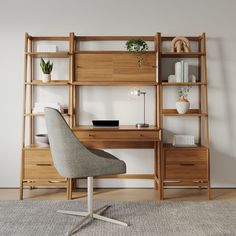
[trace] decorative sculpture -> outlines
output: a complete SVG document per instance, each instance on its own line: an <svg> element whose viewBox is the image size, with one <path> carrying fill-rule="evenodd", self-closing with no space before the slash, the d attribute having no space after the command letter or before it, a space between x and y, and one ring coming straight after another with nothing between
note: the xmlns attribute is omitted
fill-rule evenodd
<svg viewBox="0 0 236 236"><path fill-rule="evenodd" d="M174 38L171 43L171 52L175 52L179 53L184 52L190 52L190 44L189 40L186 37L178 36Z"/></svg>

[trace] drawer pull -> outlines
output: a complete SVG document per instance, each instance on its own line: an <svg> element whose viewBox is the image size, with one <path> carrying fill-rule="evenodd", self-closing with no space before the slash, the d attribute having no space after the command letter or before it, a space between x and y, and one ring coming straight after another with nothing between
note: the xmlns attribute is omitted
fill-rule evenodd
<svg viewBox="0 0 236 236"><path fill-rule="evenodd" d="M95 135L91 134L89 134L89 137L95 137Z"/></svg>
<svg viewBox="0 0 236 236"><path fill-rule="evenodd" d="M195 164L191 163L182 163L179 165L184 166L195 166Z"/></svg>
<svg viewBox="0 0 236 236"><path fill-rule="evenodd" d="M38 166L52 166L52 164L35 164Z"/></svg>

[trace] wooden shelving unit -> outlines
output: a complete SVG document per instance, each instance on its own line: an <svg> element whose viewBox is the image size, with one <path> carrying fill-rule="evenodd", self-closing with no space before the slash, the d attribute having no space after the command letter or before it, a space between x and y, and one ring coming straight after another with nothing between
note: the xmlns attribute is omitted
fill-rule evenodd
<svg viewBox="0 0 236 236"><path fill-rule="evenodd" d="M72 32L68 37L37 37L31 36L26 33L25 38L24 77L23 106L23 121L22 144L21 176L20 181L20 199L23 199L23 192L24 186L28 186L31 188L35 186L63 186L69 188L69 181L58 174L53 164L49 147L45 148L34 144L34 134L35 119L38 117L43 117L44 113L34 114L33 111L33 102L34 104L33 95L37 86L64 86L69 88L68 91L68 112L64 113L63 116L67 116L70 127L72 127L72 116L73 112L72 105L72 75L73 73L72 68L73 56L70 52L73 44L74 36ZM69 80L56 80L46 83L44 83L40 80L35 79L34 69L35 59L40 57L47 58L59 58L69 60ZM41 40L52 41L64 41L68 43L70 51L66 52L34 52L33 49L36 41L43 41ZM67 197L70 198L70 192L67 190ZM29 143L25 143L27 139Z"/></svg>
<svg viewBox="0 0 236 236"><path fill-rule="evenodd" d="M160 32L157 35L159 44L158 51L158 76L159 80L160 110L160 118L159 116L160 127L165 131L164 117L168 116L173 117L186 117L198 119L198 142L196 147L175 147L171 144L163 144L161 167L163 190L165 186L191 186L206 187L208 190L208 197L210 200L210 166L209 143L208 120L208 107L207 84L207 73L206 50L206 37L204 32L201 36L187 37L191 42L197 43L198 48L196 52L182 53L162 52L162 43L164 42L173 40L174 36L162 36ZM167 58L196 58L198 61L198 75L197 82L170 83L165 81L163 81L161 65L166 62L162 60ZM185 114L179 114L176 109L167 109L163 108L163 89L168 86L196 86L198 90L198 109L191 109ZM202 132L204 123L204 132Z"/></svg>
<svg viewBox="0 0 236 236"><path fill-rule="evenodd" d="M210 169L209 146L208 119L206 54L206 42L205 35L186 37L191 41L198 44L198 51L189 53L180 53L162 52L162 42L171 41L175 36L163 36L159 33L153 36L75 36L73 32L66 36L31 36L25 33L24 71L23 123L21 172L20 193L20 199L23 199L23 186L62 186L67 187L67 198L71 199L72 180L61 177L54 168L49 147L39 147L34 144L34 124L36 118L45 114L33 114L33 98L34 90L39 86L52 86L59 87L64 86L68 88L68 112L62 115L67 117L69 125L82 143L88 147L95 148L149 148L154 149L154 174L131 174L111 176L99 178L109 178L154 179L155 187L159 189L160 199L163 199L163 187L168 186L192 186L207 187L210 199ZM77 112L79 106L77 99L79 91L78 86L153 86L155 90L155 124L147 129L138 129L134 126L122 126L118 129L97 130L90 126L81 126ZM176 148L169 144L160 144L162 140L162 134L165 129L163 120L165 116L176 117L187 117L198 120L199 127L198 131L199 135L198 146L186 148ZM82 51L79 46L80 42L95 41L126 41L131 39L141 39L154 43L154 50L142 54L145 62L141 70L137 65L136 56L126 51L114 50L105 51L91 50ZM195 58L198 62L198 72L199 76L196 83L168 83L162 79L162 62L168 58ZM198 89L199 100L197 109L190 109L187 114L178 114L175 109L164 109L163 104L163 89L171 86L194 86ZM55 80L45 83L35 78L33 69L36 57L51 58L60 58L69 61L69 80ZM69 50L61 52L34 52L33 48L35 41L63 41L69 43ZM201 132L203 123L205 124L205 133ZM30 132L26 132L28 126Z"/></svg>

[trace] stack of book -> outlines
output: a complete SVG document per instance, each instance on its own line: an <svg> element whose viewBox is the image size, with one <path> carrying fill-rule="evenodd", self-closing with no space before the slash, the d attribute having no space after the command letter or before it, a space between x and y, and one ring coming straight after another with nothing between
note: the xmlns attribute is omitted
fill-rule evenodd
<svg viewBox="0 0 236 236"><path fill-rule="evenodd" d="M186 62L182 61L175 63L175 72L176 82L189 82L189 64Z"/></svg>

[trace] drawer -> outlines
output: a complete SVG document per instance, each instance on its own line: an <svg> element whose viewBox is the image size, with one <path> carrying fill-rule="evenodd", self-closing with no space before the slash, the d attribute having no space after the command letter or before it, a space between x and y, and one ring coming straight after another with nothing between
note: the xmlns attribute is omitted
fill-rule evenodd
<svg viewBox="0 0 236 236"><path fill-rule="evenodd" d="M164 179L207 179L208 177L208 150L205 148L175 148L177 149L164 150Z"/></svg>
<svg viewBox="0 0 236 236"><path fill-rule="evenodd" d="M24 179L64 179L64 177L60 176L53 164L51 154L49 149L35 149L30 150L25 150L24 153Z"/></svg>
<svg viewBox="0 0 236 236"><path fill-rule="evenodd" d="M127 139L132 139L151 140L157 140L159 136L158 137L159 133L156 131L74 131L75 135L81 140L103 139L113 140L122 139L122 140Z"/></svg>

